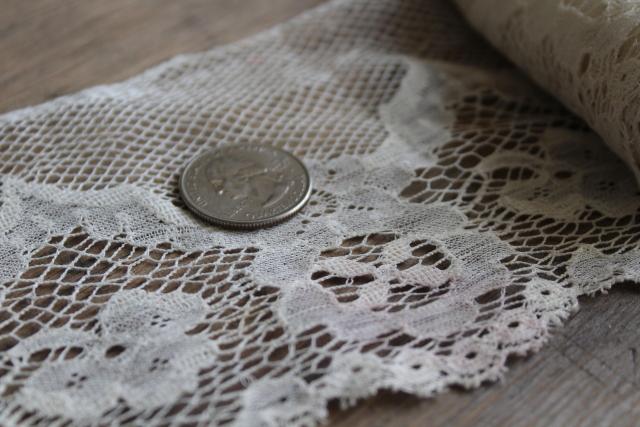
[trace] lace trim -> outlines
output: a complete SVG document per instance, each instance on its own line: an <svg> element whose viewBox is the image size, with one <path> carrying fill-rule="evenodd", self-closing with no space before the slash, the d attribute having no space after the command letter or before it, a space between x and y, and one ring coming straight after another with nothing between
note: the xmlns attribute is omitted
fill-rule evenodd
<svg viewBox="0 0 640 427"><path fill-rule="evenodd" d="M585 126L487 55L485 64L463 54L477 43L446 3L336 1L256 39L217 51L178 59L115 87L101 88L1 118L0 137L5 151L0 214L2 275L0 326L0 418L6 425L122 424L313 425L326 418L326 402L337 398L346 406L385 387L428 397L456 383L470 388L502 376L507 355L536 351L576 306L578 296L606 289L619 280L638 280L636 213L639 203L633 178ZM212 139L223 143L276 141L306 160L316 185L312 198L303 212L280 226L253 232L228 232L198 222L182 207L174 188L183 161L212 144ZM454 44L463 59L444 56ZM458 29L454 36L428 22Z"/></svg>

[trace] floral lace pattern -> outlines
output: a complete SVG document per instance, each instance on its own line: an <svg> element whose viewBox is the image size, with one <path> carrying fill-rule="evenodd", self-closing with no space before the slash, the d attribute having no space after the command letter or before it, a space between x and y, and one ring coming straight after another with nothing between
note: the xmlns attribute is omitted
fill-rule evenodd
<svg viewBox="0 0 640 427"><path fill-rule="evenodd" d="M327 402L336 399L348 404L386 387L428 397L456 383L470 388L501 376L507 356L536 350L577 305L577 297L640 276L638 198L634 177L585 125L527 83L472 35L448 2L337 0L253 39L202 54L180 57L127 82L99 88L0 117L2 182L1 199L0 421L7 425L176 425L311 426L325 419ZM311 200L301 213L279 226L255 231L227 231L199 222L184 208L177 194L177 179L186 161L203 150L222 144L247 142L279 145L299 156L308 165L315 185Z"/></svg>
<svg viewBox="0 0 640 427"><path fill-rule="evenodd" d="M637 143L640 130L637 126L640 110L636 107L640 92L637 84L637 59L640 53L639 3L631 0L519 0L506 3L500 0L454 0L469 19L488 39L546 89L586 121L629 166L640 181L640 147Z"/></svg>

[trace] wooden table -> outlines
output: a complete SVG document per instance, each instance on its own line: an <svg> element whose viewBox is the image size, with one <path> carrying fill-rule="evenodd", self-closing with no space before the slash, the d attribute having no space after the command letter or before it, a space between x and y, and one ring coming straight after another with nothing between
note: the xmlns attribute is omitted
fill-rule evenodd
<svg viewBox="0 0 640 427"><path fill-rule="evenodd" d="M122 80L179 53L203 50L243 37L269 27L321 2L315 0L0 0L0 113L37 103L90 86ZM639 359L640 339L640 288L630 285L619 285L607 296L583 299L581 311L570 320L538 354L513 360L503 383L487 385L472 392L456 390L428 401L386 392L344 412L333 406L330 425L335 427L460 426L506 425L511 426L546 425L569 426L600 425L640 425Z"/></svg>

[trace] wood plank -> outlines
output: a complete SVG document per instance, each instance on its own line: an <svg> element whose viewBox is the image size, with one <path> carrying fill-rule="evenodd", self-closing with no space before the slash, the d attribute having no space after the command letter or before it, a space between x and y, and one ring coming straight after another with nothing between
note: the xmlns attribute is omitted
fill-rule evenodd
<svg viewBox="0 0 640 427"><path fill-rule="evenodd" d="M35 104L88 87L123 80L178 54L204 50L253 34L288 19L317 4L323 0L197 0L28 0L1 0L0 5L0 100L0 113Z"/></svg>
<svg viewBox="0 0 640 427"><path fill-rule="evenodd" d="M1 0L0 24L0 112L12 110L95 85L122 80L179 53L203 50L247 36L287 19L323 0L129 0ZM562 328L541 352L531 357L514 359L503 383L488 385L472 392L456 390L433 399L423 400L401 394L383 393L347 411L332 410L331 425L335 427L459 426L498 425L520 426L539 425L561 426L636 425L640 415L640 367L640 332L636 320L640 315L640 290L632 285L620 285L609 296L582 299L582 310Z"/></svg>

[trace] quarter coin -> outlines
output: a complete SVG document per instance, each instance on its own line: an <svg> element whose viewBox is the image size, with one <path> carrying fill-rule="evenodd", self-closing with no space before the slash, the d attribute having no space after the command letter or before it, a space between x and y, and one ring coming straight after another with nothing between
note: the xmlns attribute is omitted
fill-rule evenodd
<svg viewBox="0 0 640 427"><path fill-rule="evenodd" d="M307 169L303 163L291 154L283 150L267 146L246 144L225 146L200 155L192 160L183 171L180 181L181 197L190 210L205 220L218 225L232 228L249 229L272 225L285 220L300 210L307 202L311 193L311 180Z"/></svg>

